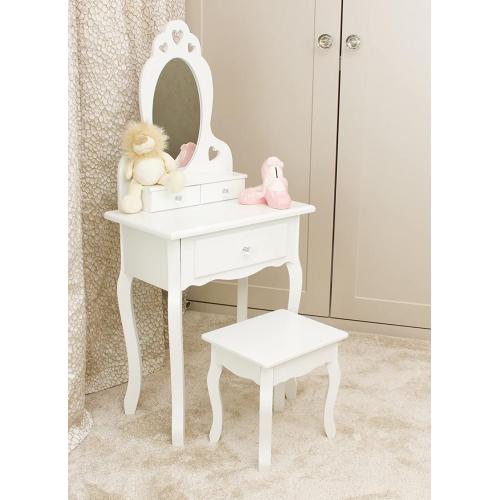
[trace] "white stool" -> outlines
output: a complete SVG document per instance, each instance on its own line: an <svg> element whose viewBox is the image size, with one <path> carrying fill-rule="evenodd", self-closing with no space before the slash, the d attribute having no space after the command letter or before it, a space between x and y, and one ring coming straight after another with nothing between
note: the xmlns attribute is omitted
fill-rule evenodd
<svg viewBox="0 0 500 500"><path fill-rule="evenodd" d="M338 343L348 337L347 333L286 310L278 310L263 315L203 334L202 338L211 344L211 363L207 378L208 389L213 415L213 421L209 437L212 443L218 442L221 434L223 410L219 385L222 368L225 367L236 375L252 380L260 386L259 455L259 470L271 465L271 446L273 387L284 383L290 379L301 376L322 365L326 365L329 373L329 385L324 408L324 427L327 437L331 439L335 436L336 430L333 416L334 406L340 381L340 370L338 362Z"/></svg>

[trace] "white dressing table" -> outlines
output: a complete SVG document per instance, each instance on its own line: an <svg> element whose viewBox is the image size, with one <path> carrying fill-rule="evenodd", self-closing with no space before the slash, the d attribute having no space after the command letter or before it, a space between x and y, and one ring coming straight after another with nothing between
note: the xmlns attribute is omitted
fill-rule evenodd
<svg viewBox="0 0 500 500"><path fill-rule="evenodd" d="M128 357L129 378L124 403L125 414L134 414L138 403L141 385L141 356L132 302L132 279L136 278L168 291L168 327L172 398L172 444L182 446L184 442L184 415L185 409L182 313L182 291L191 285L199 286L217 279L238 279L237 304L237 320L241 321L247 318L248 277L266 267L287 265L290 280L289 309L298 313L302 286L302 273L299 258L299 216L315 212L314 206L295 202L286 210L274 210L265 205L243 206L236 199L245 184L246 175L233 171L232 153L228 145L213 135L210 125L213 95L213 87L210 69L202 55L200 43L182 20L170 21L153 41L151 57L145 63L140 77L139 101L142 120L163 127L170 138L167 151L176 159L182 144L193 143L195 148L189 163L183 169L187 186L179 193L171 193L162 186L144 187L142 193L143 211L135 214L125 214L118 211L106 212L105 218L120 225L121 269L117 286L118 301ZM118 166L117 183L119 199L127 190L129 183L125 174L127 158L123 156ZM282 383L277 390L276 400L278 404L284 398L285 388ZM287 395L293 397L296 385L293 380L287 387Z"/></svg>
<svg viewBox="0 0 500 500"><path fill-rule="evenodd" d="M290 287L288 309L298 313L302 284L302 273L299 258L299 217L316 211L311 205L294 202L289 210L274 210L264 205L242 206L235 200L210 204L155 213L124 214L117 211L106 212L106 219L120 224L121 256L121 268L117 288L119 308L126 342L129 370L129 378L124 404L125 414L135 414L141 387L141 356L132 303L132 279L137 278L168 291L168 327L172 404L172 444L182 446L184 442L184 414L185 410L183 332L182 325L182 291L193 285L202 285L216 279L238 279L237 306L237 321L247 319L248 277L266 267L287 265Z"/></svg>

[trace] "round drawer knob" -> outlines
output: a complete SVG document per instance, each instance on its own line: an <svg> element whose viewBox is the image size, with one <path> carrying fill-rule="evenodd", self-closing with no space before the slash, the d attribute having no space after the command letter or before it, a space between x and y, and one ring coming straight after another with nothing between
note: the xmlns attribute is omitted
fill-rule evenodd
<svg viewBox="0 0 500 500"><path fill-rule="evenodd" d="M222 194L228 194L229 192L229 188L223 188L222 190Z"/></svg>
<svg viewBox="0 0 500 500"><path fill-rule="evenodd" d="M243 254L246 255L250 255L251 251L251 247L247 246L244 246L242 249Z"/></svg>
<svg viewBox="0 0 500 500"><path fill-rule="evenodd" d="M182 195L176 195L174 198L175 201L182 201L183 198Z"/></svg>
<svg viewBox="0 0 500 500"><path fill-rule="evenodd" d="M333 37L329 34L321 34L318 38L317 42L319 47L325 49L330 49L333 44Z"/></svg>
<svg viewBox="0 0 500 500"><path fill-rule="evenodd" d="M354 34L350 35L346 38L346 45L349 49L354 50L358 50L361 44L361 39L358 35Z"/></svg>

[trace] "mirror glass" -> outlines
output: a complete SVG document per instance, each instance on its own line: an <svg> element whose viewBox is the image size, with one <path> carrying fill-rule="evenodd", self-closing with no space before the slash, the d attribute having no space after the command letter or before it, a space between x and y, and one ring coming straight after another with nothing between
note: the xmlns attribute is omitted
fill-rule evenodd
<svg viewBox="0 0 500 500"><path fill-rule="evenodd" d="M200 125L200 99L196 82L190 67L181 59L176 58L168 62L163 69L158 79L155 91L153 105L153 123L163 128L169 137L167 151L174 159L178 157L183 144L197 143ZM194 154L190 150L190 157Z"/></svg>

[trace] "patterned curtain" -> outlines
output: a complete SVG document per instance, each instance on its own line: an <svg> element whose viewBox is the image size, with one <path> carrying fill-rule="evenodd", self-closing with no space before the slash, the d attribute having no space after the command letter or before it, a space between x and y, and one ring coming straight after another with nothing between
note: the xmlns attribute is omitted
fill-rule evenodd
<svg viewBox="0 0 500 500"><path fill-rule="evenodd" d="M70 451L83 440L92 426L91 416L85 409L85 393L94 392L125 382L127 378L127 359L116 298L116 281L119 270L119 235L117 226L103 219L103 212L116 208L116 174L121 132L129 119L139 119L138 100L138 84L141 69L150 52L152 40L165 23L173 19L184 19L185 9L183 0L70 0L69 9L69 309L69 403L69 445ZM163 365L166 355L164 302L161 291L144 283L135 282L133 292L143 359L144 374L151 373Z"/></svg>

